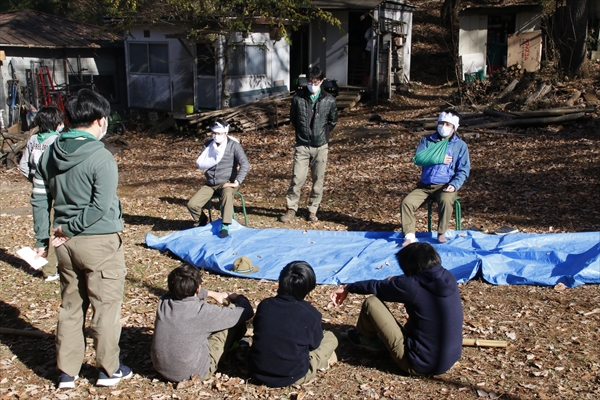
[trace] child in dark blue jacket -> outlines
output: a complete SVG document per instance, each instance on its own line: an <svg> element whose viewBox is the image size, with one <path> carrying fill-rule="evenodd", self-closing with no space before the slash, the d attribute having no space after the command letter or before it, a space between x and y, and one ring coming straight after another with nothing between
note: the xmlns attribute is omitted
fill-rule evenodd
<svg viewBox="0 0 600 400"><path fill-rule="evenodd" d="M365 294L374 294L363 302L356 329L348 331L348 338L353 344L375 350L386 348L402 370L412 375L437 375L446 372L460 358L462 349L462 333L463 313L459 290L455 277L441 265L441 260L436 250L429 243L417 242L408 245L398 252L396 256L404 275L394 276L384 280L368 280L342 286L333 291L330 297L335 306L342 304L348 293ZM393 302L404 303L409 319L404 326L399 325L387 307L383 302Z"/></svg>
<svg viewBox="0 0 600 400"><path fill-rule="evenodd" d="M253 342L249 355L250 374L270 387L281 387L308 382L316 376L318 370L325 369L337 359L334 352L338 344L336 336L331 332L323 330L321 326L321 313L303 298L316 287L316 278L312 267L304 261L294 261L285 266L280 274L278 292L277 296L263 300L257 308L253 323L254 331Z"/></svg>

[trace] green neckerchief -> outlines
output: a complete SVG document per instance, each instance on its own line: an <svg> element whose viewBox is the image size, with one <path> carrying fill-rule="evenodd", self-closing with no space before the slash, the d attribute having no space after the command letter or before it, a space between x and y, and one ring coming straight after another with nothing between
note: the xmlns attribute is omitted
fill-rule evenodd
<svg viewBox="0 0 600 400"><path fill-rule="evenodd" d="M425 167L439 164L443 164L446 155L446 151L449 143L449 138L439 141L422 150L415 155L412 160L418 166Z"/></svg>
<svg viewBox="0 0 600 400"><path fill-rule="evenodd" d="M54 135L58 135L58 132L51 130L49 131L41 133L38 133L37 136L38 143L42 144L45 140Z"/></svg>
<svg viewBox="0 0 600 400"><path fill-rule="evenodd" d="M93 135L85 131L74 129L70 129L70 130L66 132L61 134L61 139L75 139L81 137L87 138L90 139L99 140Z"/></svg>
<svg viewBox="0 0 600 400"><path fill-rule="evenodd" d="M316 94L312 94L309 96L311 101L311 107L314 108L317 101L320 95L321 91L321 88Z"/></svg>

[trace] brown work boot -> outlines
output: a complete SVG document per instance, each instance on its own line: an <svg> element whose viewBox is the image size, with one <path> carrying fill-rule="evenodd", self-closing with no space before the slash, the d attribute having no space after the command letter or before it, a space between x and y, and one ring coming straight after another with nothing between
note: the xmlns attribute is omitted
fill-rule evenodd
<svg viewBox="0 0 600 400"><path fill-rule="evenodd" d="M280 216L279 221L282 222L286 223L292 221L295 217L297 212L291 209L288 209L286 213L284 215Z"/></svg>
<svg viewBox="0 0 600 400"><path fill-rule="evenodd" d="M309 216L307 217L307 221L311 222L315 222L319 220L318 219L316 215L316 213L309 213Z"/></svg>

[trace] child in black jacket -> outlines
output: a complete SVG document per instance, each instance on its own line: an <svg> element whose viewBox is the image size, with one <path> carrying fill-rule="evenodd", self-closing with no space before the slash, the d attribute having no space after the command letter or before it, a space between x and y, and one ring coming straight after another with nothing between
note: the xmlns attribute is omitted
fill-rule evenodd
<svg viewBox="0 0 600 400"><path fill-rule="evenodd" d="M334 352L338 344L336 336L331 332L323 330L321 326L321 313L303 298L316 287L316 278L312 267L304 261L294 261L285 266L280 274L278 292L277 296L263 300L258 306L253 324L254 328L253 342L249 356L249 364L251 375L271 387L282 387L307 382L315 377L319 369L325 369L336 360Z"/></svg>

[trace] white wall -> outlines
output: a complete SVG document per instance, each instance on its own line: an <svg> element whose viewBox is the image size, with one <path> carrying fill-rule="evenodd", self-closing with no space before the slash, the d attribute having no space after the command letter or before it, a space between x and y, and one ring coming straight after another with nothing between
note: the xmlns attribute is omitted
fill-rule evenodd
<svg viewBox="0 0 600 400"><path fill-rule="evenodd" d="M466 16L462 16L460 20L459 43L459 56L464 54L481 53L486 54L487 36L487 29L488 15L468 15Z"/></svg>

